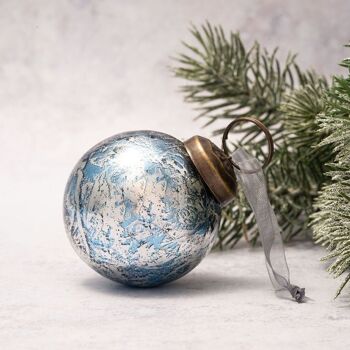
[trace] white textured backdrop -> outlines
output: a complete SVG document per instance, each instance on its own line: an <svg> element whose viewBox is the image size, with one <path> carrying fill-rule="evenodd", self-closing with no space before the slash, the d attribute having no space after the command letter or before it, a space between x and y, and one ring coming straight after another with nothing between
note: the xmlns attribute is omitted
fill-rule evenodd
<svg viewBox="0 0 350 350"><path fill-rule="evenodd" d="M349 53L342 47L350 38L349 21L350 1L264 0L194 0L92 1L84 0L56 1L50 0L34 1L0 0L0 219L0 349L78 349L117 348L206 349L210 347L248 349L259 348L328 348L342 349L349 344L349 298L345 296L336 302L331 300L337 284L329 278L318 261L324 251L310 246L290 246L287 251L293 272L308 287L314 302L304 305L298 305L276 298L271 291L263 264L262 252L258 249L251 251L246 248L223 254L212 255L197 269L182 280L159 290L133 291L123 289L103 280L78 260L65 237L61 214L61 203L65 182L72 167L85 150L111 134L133 129L155 129L183 139L195 134L209 135L210 130L199 130L200 124L191 121L195 114L190 106L184 104L178 89L179 83L169 73L170 56L182 50L180 40L190 39L188 28L190 23L201 24L207 19L211 22L242 33L243 39L250 44L256 39L270 49L279 45L281 58L289 51L299 52L299 62L303 68L313 67L326 75L342 72L336 64Z"/></svg>

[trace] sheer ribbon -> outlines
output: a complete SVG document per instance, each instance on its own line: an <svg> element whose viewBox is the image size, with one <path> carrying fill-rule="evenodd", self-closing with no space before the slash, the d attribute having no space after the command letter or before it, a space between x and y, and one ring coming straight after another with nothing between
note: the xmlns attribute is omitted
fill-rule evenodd
<svg viewBox="0 0 350 350"><path fill-rule="evenodd" d="M239 147L231 156L240 169L235 168L237 179L242 187L246 197L255 215L256 221L260 235L265 255L266 265L270 279L276 291L284 290L288 290L294 299L299 303L303 301L305 297L305 289L297 286L290 283L290 277L289 270L285 255L281 233L281 229L278 223L274 212L269 200L266 185L264 174L261 165L258 160Z"/></svg>

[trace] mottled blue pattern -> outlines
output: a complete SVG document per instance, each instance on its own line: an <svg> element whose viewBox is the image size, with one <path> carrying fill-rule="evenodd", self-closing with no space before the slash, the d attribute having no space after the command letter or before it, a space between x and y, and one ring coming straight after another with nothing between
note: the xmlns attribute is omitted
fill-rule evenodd
<svg viewBox="0 0 350 350"><path fill-rule="evenodd" d="M174 280L186 274L198 264L211 248L216 236L220 214L220 207L202 181L194 167L182 143L178 140L166 134L150 131L137 131L119 134L101 142L86 153L75 167L67 183L64 201L64 216L67 233L74 248L84 261L103 276L125 284L143 287L154 286Z"/></svg>

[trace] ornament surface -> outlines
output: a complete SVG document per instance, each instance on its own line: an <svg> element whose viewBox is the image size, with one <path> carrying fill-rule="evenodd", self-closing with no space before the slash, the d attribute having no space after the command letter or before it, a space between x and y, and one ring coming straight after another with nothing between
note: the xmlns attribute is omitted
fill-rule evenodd
<svg viewBox="0 0 350 350"><path fill-rule="evenodd" d="M87 264L103 276L128 285L143 287L151 287L177 279L192 270L210 250L216 237L220 216L220 207L198 174L181 141L166 134L150 131L136 131L119 134L105 140L95 146L84 155L73 170L66 187L64 199L64 217L67 234L76 252Z"/></svg>

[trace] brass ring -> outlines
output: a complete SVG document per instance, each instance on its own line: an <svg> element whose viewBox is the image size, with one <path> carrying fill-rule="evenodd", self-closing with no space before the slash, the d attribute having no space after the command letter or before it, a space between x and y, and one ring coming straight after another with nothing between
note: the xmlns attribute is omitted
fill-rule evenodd
<svg viewBox="0 0 350 350"><path fill-rule="evenodd" d="M222 142L222 147L226 155L230 156L230 152L227 146L226 140L227 140L230 130L237 124L243 121L251 122L255 124L259 129L263 131L266 137L268 144L268 156L265 160L263 167L264 168L269 164L273 156L274 150L274 146L273 139L269 131L265 125L257 119L252 117L240 117L230 123L226 128L223 135ZM231 158L232 165L238 169L240 170L240 168Z"/></svg>

